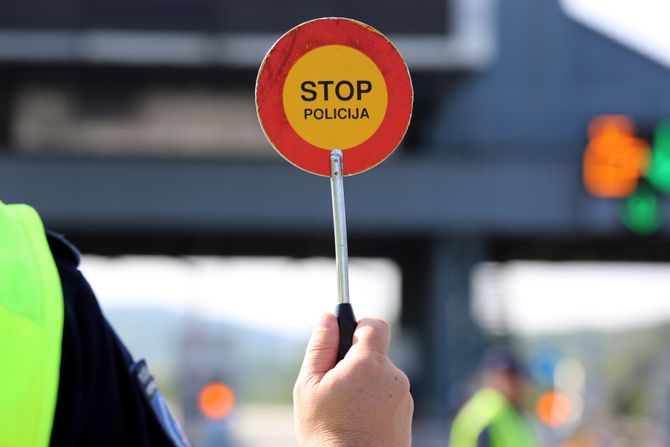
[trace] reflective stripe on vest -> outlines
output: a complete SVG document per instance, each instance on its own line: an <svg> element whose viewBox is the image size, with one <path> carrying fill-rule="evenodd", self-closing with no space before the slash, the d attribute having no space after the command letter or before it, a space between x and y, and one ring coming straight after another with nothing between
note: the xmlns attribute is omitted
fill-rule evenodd
<svg viewBox="0 0 670 447"><path fill-rule="evenodd" d="M47 242L43 226L38 214L31 207L24 205L7 205L0 202L0 446L42 447L49 445L58 391L63 320L63 301L61 285L57 269Z"/></svg>
<svg viewBox="0 0 670 447"><path fill-rule="evenodd" d="M452 424L449 447L477 447L479 438L484 430L488 430L490 447L536 447L537 444L527 422L511 405L502 394L492 389L481 389L464 405Z"/></svg>

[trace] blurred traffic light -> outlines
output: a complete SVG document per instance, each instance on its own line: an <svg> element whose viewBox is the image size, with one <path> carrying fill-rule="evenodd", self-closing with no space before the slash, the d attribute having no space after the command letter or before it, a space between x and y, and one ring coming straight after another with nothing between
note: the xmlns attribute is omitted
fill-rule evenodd
<svg viewBox="0 0 670 447"><path fill-rule="evenodd" d="M631 232L640 235L651 235L663 225L663 215L659 194L670 193L670 120L662 122L657 126L654 138L653 150L649 151L649 144L635 135L632 121L629 117L621 115L603 115L594 118L589 127L589 142L583 157L583 179L586 189L594 196L606 198L619 198L624 199L621 205L620 219Z"/></svg>
<svg viewBox="0 0 670 447"><path fill-rule="evenodd" d="M655 192L648 186L644 183L641 183L635 192L628 197L623 203L623 208L621 214L622 223L633 232L640 235L648 235L659 229L663 222L661 210L659 204L659 200Z"/></svg>
<svg viewBox="0 0 670 447"><path fill-rule="evenodd" d="M536 415L541 422L549 427L554 428L561 426L570 421L573 415L573 406L568 396L561 392L557 391L548 391L541 394L538 399L536 405Z"/></svg>
<svg viewBox="0 0 670 447"><path fill-rule="evenodd" d="M659 190L665 193L670 192L670 121L666 120L658 125L655 135L653 149L651 157L651 164L647 174L648 180Z"/></svg>
<svg viewBox="0 0 670 447"><path fill-rule="evenodd" d="M621 115L604 115L594 118L589 127L589 143L584 154L583 165L583 181L587 190L595 196L609 198L620 198L625 197L634 191L638 180L645 172L649 163L649 148L647 143L635 136L632 122L629 117Z"/></svg>
<svg viewBox="0 0 670 447"><path fill-rule="evenodd" d="M201 412L204 416L210 419L217 420L225 419L233 411L235 404L235 394L231 388L222 382L210 382L201 389L198 400L198 405Z"/></svg>

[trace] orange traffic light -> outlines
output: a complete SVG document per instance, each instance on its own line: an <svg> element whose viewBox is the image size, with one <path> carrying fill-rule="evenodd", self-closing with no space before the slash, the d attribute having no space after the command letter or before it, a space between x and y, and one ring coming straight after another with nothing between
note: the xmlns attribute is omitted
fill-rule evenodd
<svg viewBox="0 0 670 447"><path fill-rule="evenodd" d="M594 119L589 127L589 143L583 156L583 179L586 189L592 194L599 197L616 198L626 197L634 191L638 181L648 168L650 157L648 144L634 135L634 128L630 117L619 115L604 115Z"/></svg>
<svg viewBox="0 0 670 447"><path fill-rule="evenodd" d="M550 427L555 428L564 424L569 421L574 411L572 403L568 397L563 393L555 391L549 391L542 394L538 399L536 405L536 413L539 420L544 424Z"/></svg>
<svg viewBox="0 0 670 447"><path fill-rule="evenodd" d="M200 412L208 418L218 420L226 418L232 411L235 405L235 395L232 389L227 385L221 382L211 382L204 386L200 393L198 401Z"/></svg>

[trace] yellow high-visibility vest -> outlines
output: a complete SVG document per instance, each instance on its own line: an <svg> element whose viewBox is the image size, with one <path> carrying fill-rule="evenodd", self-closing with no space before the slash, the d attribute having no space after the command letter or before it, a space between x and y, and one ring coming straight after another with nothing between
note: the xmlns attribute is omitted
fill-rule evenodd
<svg viewBox="0 0 670 447"><path fill-rule="evenodd" d="M487 430L490 447L537 447L538 445L528 423L513 407L502 394L492 389L486 388L477 392L463 407L452 424L449 447L477 447L479 438L483 431Z"/></svg>
<svg viewBox="0 0 670 447"><path fill-rule="evenodd" d="M63 321L63 298L61 284L56 265L48 245L42 222L34 209L25 205L6 205L0 201L0 446L33 447L49 446L58 392Z"/></svg>

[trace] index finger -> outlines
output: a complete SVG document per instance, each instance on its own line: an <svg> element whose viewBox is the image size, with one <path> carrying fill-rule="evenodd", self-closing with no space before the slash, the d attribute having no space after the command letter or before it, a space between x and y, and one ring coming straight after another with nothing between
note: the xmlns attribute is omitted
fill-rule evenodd
<svg viewBox="0 0 670 447"><path fill-rule="evenodd" d="M353 336L353 340L352 347L366 349L386 355L388 352L391 336L391 332L389 324L382 319L376 318L364 318L359 321Z"/></svg>

